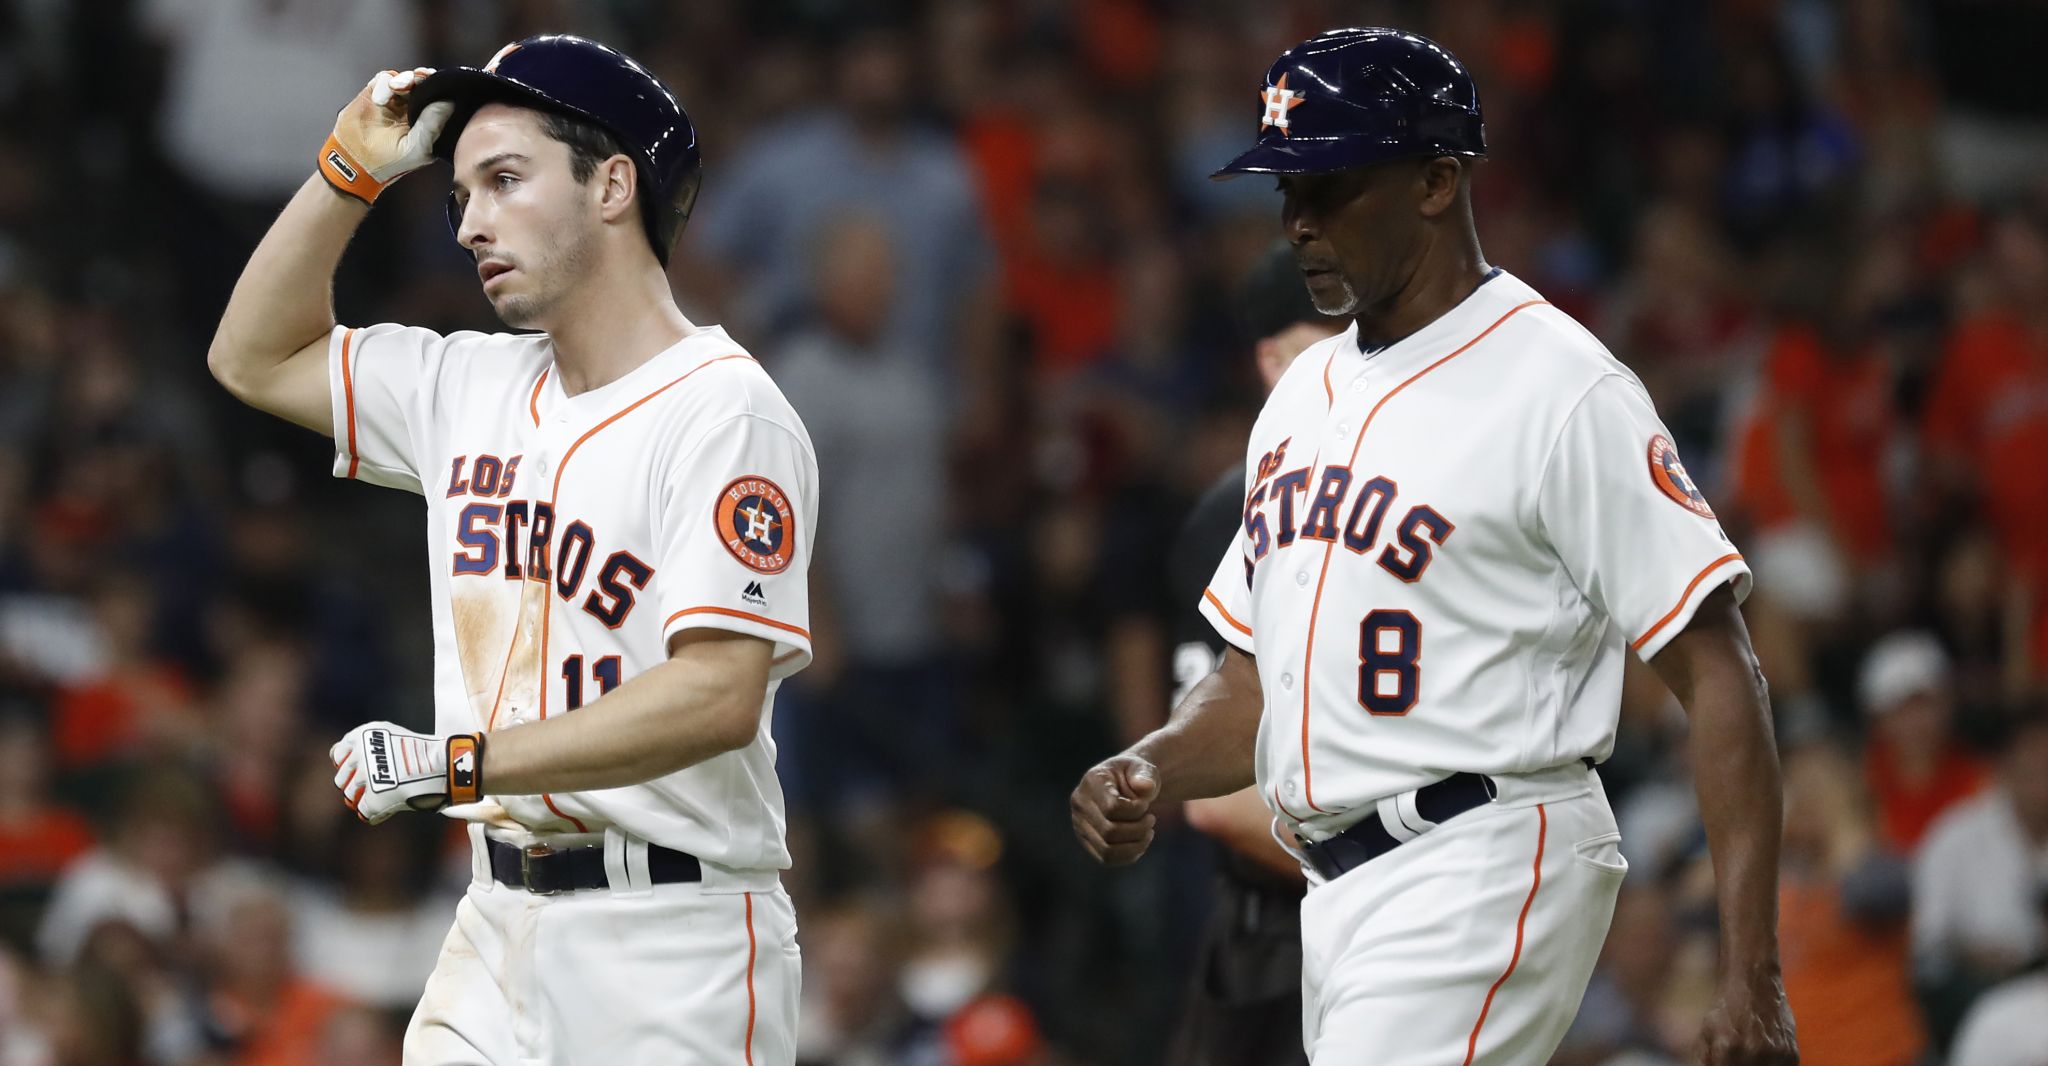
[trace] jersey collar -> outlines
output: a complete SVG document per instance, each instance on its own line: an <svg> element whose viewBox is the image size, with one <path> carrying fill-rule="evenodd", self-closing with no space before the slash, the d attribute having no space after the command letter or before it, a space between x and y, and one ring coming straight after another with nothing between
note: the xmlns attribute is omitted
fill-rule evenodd
<svg viewBox="0 0 2048 1066"><path fill-rule="evenodd" d="M538 420L544 425L550 417L565 415L574 423L604 418L643 396L655 384L666 383L714 359L745 352L718 324L701 327L614 381L572 397L565 394L554 359L552 341L548 345L549 358L539 384L536 403Z"/></svg>
<svg viewBox="0 0 2048 1066"><path fill-rule="evenodd" d="M1428 324L1400 339L1371 348L1361 346L1358 325L1354 320L1339 350L1376 367L1405 362L1411 355L1439 354L1446 343L1454 347L1465 342L1509 307L1541 297L1525 283L1500 267L1493 267L1482 279L1472 292L1451 309Z"/></svg>

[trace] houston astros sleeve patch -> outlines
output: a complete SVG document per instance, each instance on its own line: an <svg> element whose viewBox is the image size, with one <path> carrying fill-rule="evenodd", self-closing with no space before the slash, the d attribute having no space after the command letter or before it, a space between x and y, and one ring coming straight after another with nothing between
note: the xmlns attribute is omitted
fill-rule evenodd
<svg viewBox="0 0 2048 1066"><path fill-rule="evenodd" d="M714 529L727 550L742 564L760 573L777 574L788 568L793 558L796 543L795 512L785 494L774 482L762 477L750 475L734 480L721 491L714 505Z"/></svg>
<svg viewBox="0 0 2048 1066"><path fill-rule="evenodd" d="M1667 497L1695 514L1711 519L1716 518L1703 494L1687 473L1677 454L1676 448L1667 436L1660 434L1651 438L1648 454L1649 473L1655 486Z"/></svg>

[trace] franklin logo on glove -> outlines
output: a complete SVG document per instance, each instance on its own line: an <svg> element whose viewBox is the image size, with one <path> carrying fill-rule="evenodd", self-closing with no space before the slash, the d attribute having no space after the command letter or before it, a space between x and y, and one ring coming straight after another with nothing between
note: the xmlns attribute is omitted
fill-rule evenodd
<svg viewBox="0 0 2048 1066"><path fill-rule="evenodd" d="M371 758L370 773L370 783L373 790L382 791L395 787L398 783L391 759L389 733L383 730L373 730L367 733L365 740Z"/></svg>

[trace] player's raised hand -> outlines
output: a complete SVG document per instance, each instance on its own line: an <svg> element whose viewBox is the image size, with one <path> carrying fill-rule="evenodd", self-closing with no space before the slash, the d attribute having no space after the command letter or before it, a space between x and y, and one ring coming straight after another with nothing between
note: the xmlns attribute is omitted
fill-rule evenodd
<svg viewBox="0 0 2048 1066"><path fill-rule="evenodd" d="M436 810L448 804L447 738L414 733L387 722L371 722L353 729L330 749L330 758L336 766L335 781L346 804L368 823L375 824L402 810Z"/></svg>
<svg viewBox="0 0 2048 1066"><path fill-rule="evenodd" d="M433 71L430 67L403 71L381 71L338 113L335 129L319 156L319 171L340 190L370 203L394 179L431 161L432 146L453 112L453 102L441 101L426 106L415 123L408 120L406 96Z"/></svg>
<svg viewBox="0 0 2048 1066"><path fill-rule="evenodd" d="M1725 982L1722 992L1704 1021L1695 1060L1703 1066L1797 1066L1799 1059L1794 1021L1780 981L1775 977L1746 984Z"/></svg>
<svg viewBox="0 0 2048 1066"><path fill-rule="evenodd" d="M1157 818L1150 810L1160 791L1155 766L1143 758L1125 752L1104 761L1088 771L1070 795L1070 812L1075 835L1094 857L1104 865L1126 865L1140 857L1152 842Z"/></svg>

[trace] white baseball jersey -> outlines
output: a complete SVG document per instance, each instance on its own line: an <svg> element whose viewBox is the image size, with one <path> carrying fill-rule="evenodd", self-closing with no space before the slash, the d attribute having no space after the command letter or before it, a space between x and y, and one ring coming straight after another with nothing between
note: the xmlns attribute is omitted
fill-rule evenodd
<svg viewBox="0 0 2048 1066"><path fill-rule="evenodd" d="M1463 302L1429 326L1382 349L1361 353L1355 328L1306 350L1277 385L1258 419L1248 448L1243 528L1203 595L1202 611L1225 639L1256 657L1265 705L1256 756L1260 788L1274 810L1311 840L1352 823L1362 808L1459 771L1509 775L1607 756L1614 746L1624 654L1651 657L1684 627L1705 595L1730 581L1746 596L1749 571L1685 472L1641 382L1583 328L1512 275L1497 270Z"/></svg>
<svg viewBox="0 0 2048 1066"><path fill-rule="evenodd" d="M435 651L436 732L501 729L570 712L667 658L668 638L683 629L712 626L774 641L769 704L779 682L809 662L807 574L815 528L818 474L813 448L797 415L758 364L719 328L703 328L610 384L572 397L564 393L547 335L438 334L421 328L380 325L334 331L328 348L338 475L422 494L426 501ZM540 832L596 832L607 826L730 868L783 869L790 863L766 705L752 744L642 785L571 794L493 797L522 825Z"/></svg>

